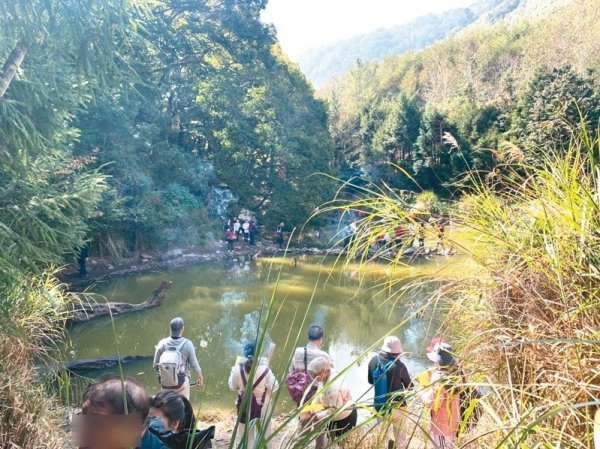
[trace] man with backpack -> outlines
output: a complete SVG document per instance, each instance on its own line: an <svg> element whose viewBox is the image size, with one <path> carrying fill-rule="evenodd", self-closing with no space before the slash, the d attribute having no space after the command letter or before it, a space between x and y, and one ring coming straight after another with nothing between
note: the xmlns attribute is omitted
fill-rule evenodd
<svg viewBox="0 0 600 449"><path fill-rule="evenodd" d="M406 398L404 392L412 387L412 381L406 367L399 358L403 351L400 339L394 336L387 336L378 354L371 359L368 366L368 383L374 386L374 409L381 414L382 418L389 419L393 427L394 439L388 441L388 448L404 448L406 443L406 434L404 430L404 423L406 415ZM384 430L386 434L388 429L386 424Z"/></svg>
<svg viewBox="0 0 600 449"><path fill-rule="evenodd" d="M296 348L292 361L292 369L286 379L286 385L291 397L299 407L313 397L317 390L318 384L314 382L308 371L308 365L314 360L318 358L322 358L326 360L332 365L330 357L328 353L322 350L324 331L321 326L314 324L308 328L308 343L303 347ZM300 420L300 429L301 433L310 431L314 423L314 418L306 420ZM316 449L324 448L326 442L325 435L324 434L317 436L316 443Z"/></svg>
<svg viewBox="0 0 600 449"><path fill-rule="evenodd" d="M176 317L171 320L170 327L171 336L163 339L156 346L153 365L157 370L159 377L159 381L163 389L171 390L186 397L189 401L190 393L190 379L186 370L188 365L197 376L197 385L202 386L204 381L200 366L197 359L194 346L192 342L182 336L184 329L184 322L182 318Z"/></svg>

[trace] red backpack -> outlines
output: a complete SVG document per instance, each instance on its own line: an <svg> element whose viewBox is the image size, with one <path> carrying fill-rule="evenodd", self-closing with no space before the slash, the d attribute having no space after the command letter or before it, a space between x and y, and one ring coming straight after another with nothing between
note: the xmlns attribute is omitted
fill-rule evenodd
<svg viewBox="0 0 600 449"><path fill-rule="evenodd" d="M307 401L313 397L317 390L317 386L313 381L307 370L307 348L304 346L304 370L299 370L293 369L288 375L286 379L286 384L289 394L298 407L302 403Z"/></svg>

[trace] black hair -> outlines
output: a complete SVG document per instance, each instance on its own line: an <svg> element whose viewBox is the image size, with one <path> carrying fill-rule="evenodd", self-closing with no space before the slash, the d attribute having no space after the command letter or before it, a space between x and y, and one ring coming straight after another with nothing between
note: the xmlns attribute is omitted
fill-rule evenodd
<svg viewBox="0 0 600 449"><path fill-rule="evenodd" d="M313 324L309 327L308 332L308 340L311 341L315 341L319 340L323 338L324 332L323 328L321 326Z"/></svg>
<svg viewBox="0 0 600 449"><path fill-rule="evenodd" d="M150 406L156 408L160 409L171 423L178 422L178 426L177 431L180 431L195 428L195 420L192 405L185 397L172 391L161 391L150 398Z"/></svg>
<svg viewBox="0 0 600 449"><path fill-rule="evenodd" d="M115 376L107 378L89 386L85 391L83 395L82 408L82 414L85 415L89 413L90 409L100 409L110 411L112 415L130 415L139 414L143 423L146 420L149 412L150 404L148 396L144 387L139 381L133 378L122 379Z"/></svg>

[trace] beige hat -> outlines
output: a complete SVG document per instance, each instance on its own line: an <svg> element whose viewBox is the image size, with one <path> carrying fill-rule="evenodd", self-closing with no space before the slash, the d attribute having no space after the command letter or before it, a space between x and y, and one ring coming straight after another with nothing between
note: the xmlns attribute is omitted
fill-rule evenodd
<svg viewBox="0 0 600 449"><path fill-rule="evenodd" d="M401 342L399 338L395 336L387 336L384 340L380 351L386 352L392 354L402 354L403 350Z"/></svg>

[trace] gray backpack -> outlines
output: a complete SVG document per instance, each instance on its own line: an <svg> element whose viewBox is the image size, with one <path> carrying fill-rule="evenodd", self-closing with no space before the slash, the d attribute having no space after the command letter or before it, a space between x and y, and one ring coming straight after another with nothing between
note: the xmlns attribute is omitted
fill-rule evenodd
<svg viewBox="0 0 600 449"><path fill-rule="evenodd" d="M172 389L180 388L185 381L185 369L183 357L180 351L187 341L186 339L182 339L182 342L175 346L166 345L164 350L160 357L158 367L160 383L163 388Z"/></svg>

